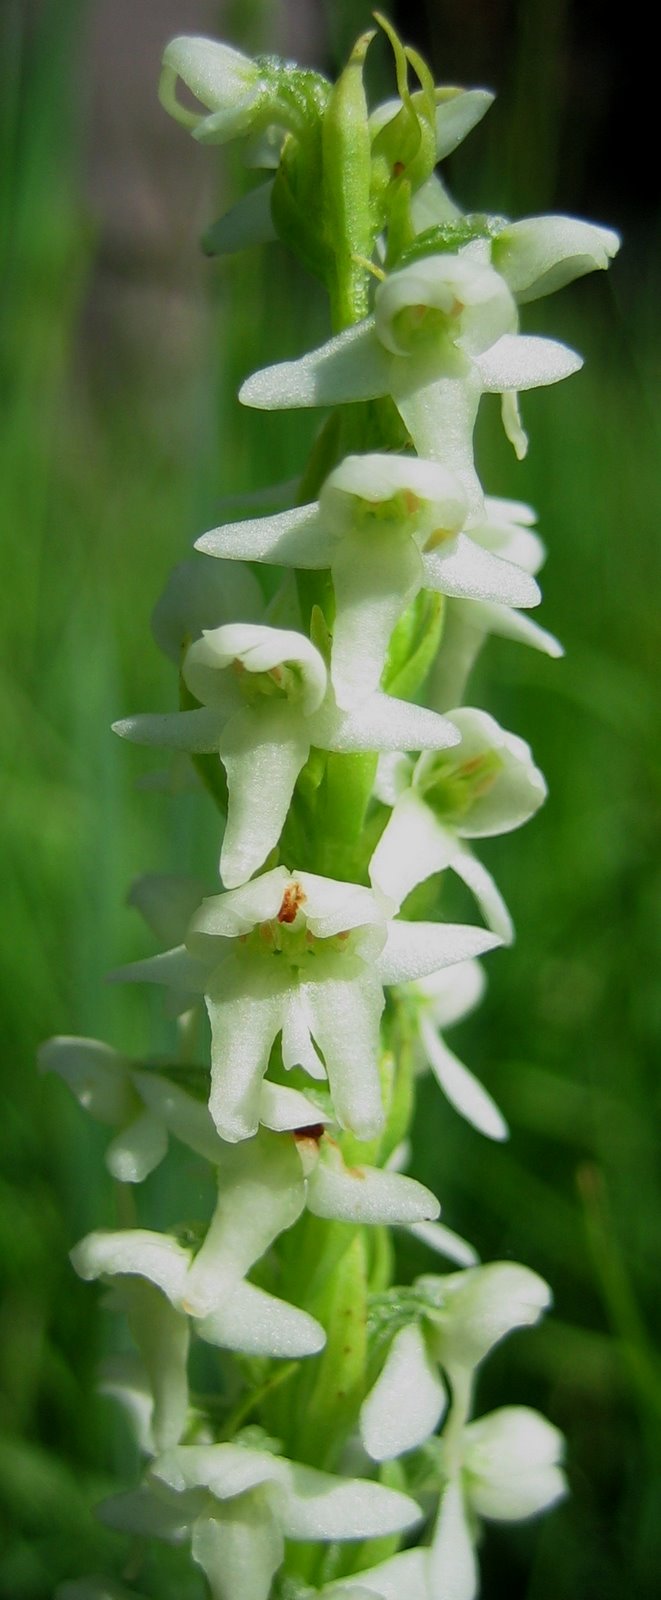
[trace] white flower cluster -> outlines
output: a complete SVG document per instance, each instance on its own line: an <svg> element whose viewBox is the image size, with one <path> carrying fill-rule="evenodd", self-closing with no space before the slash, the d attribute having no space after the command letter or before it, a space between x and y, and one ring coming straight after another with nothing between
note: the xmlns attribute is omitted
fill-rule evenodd
<svg viewBox="0 0 661 1600"><path fill-rule="evenodd" d="M429 1064L450 1103L488 1138L507 1136L501 1111L440 1036L480 999L484 979L475 958L514 936L502 894L475 852L475 841L519 828L545 800L546 786L527 745L483 711L462 703L473 659L491 631L558 655L560 645L526 615L541 599L535 576L544 556L529 507L485 497L473 461L473 429L482 394L500 393L505 428L519 455L525 450L517 393L575 373L581 360L563 345L519 333L518 305L608 261L618 244L610 231L562 216L466 226L431 169L488 108L486 92L431 89L417 57L420 90L374 111L361 125L385 210L373 250L378 280L372 308L311 353L252 375L240 390L243 403L265 409L388 401L379 449L335 454L304 505L220 526L198 540L199 556L176 570L153 616L156 641L180 666L182 710L122 719L115 731L134 742L188 753L224 810L219 892L204 899L187 880L143 880L133 898L172 947L117 974L164 986L183 1041L178 1062L138 1063L94 1040L58 1038L42 1048L42 1067L60 1074L92 1116L113 1130L106 1163L120 1183L140 1184L164 1158L172 1136L213 1169L216 1198L210 1221L165 1233L139 1227L93 1232L74 1248L73 1265L85 1279L104 1279L126 1312L142 1365L115 1363L104 1383L128 1407L148 1462L143 1485L104 1504L103 1520L122 1530L190 1545L215 1600L268 1600L272 1593L340 1600L473 1600L478 1584L475 1551L481 1520L527 1518L563 1496L560 1435L537 1413L513 1406L470 1421L474 1373L493 1345L512 1329L536 1322L551 1300L547 1285L524 1266L478 1265L472 1248L438 1223L439 1203L426 1187L401 1173L407 1118L401 1110L405 1069L392 1042L404 1027L414 1074ZM304 181L306 128L323 121L328 194L332 194L334 93L323 79L204 40L179 38L166 49L162 101L201 141L250 136L253 158ZM404 112L432 153L409 188L409 256L390 266L387 151L395 149ZM405 1227L465 1269L393 1289L384 1227ZM231 1373L219 1423L187 1389L190 1335L222 1350ZM487 927L440 921L433 877L452 869L473 894ZM318 1466L296 1456L301 1411L320 1416ZM210 1026L210 1071L191 1063L187 1042L204 1006ZM371 1563L369 1540L408 1538L417 1529L421 1543ZM281 568L281 586L267 605L249 562ZM349 1258L366 1261L346 1303L334 1308ZM125 1592L90 1582L63 1586L62 1599ZM407 917L407 897L425 884L431 919ZM363 40L338 87L355 97ZM178 77L205 109L188 110L175 98ZM384 1464L398 1459L400 1488L384 1483ZM295 1557L296 1544L320 1549L313 1562ZM359 1568L336 1553L354 1540ZM349 1339L342 1316L363 1320Z"/></svg>

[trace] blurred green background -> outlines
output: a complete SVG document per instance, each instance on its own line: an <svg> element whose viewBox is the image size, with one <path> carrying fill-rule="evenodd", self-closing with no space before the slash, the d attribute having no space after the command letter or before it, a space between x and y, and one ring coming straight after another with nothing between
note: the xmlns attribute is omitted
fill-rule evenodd
<svg viewBox="0 0 661 1600"><path fill-rule="evenodd" d="M88 1125L61 1083L37 1078L35 1048L51 1032L91 1033L136 1052L163 1041L159 1004L104 985L107 968L150 950L150 939L124 901L130 880L142 870L215 872L216 826L202 797L135 789L150 759L115 743L108 727L114 716L172 705L172 677L148 639L149 612L170 566L219 515L221 497L296 475L317 419L242 413L233 396L243 374L325 335L324 305L278 250L217 265L200 262L196 236L246 180L235 152L199 151L154 106L160 48L173 31L216 31L248 48L278 47L328 69L370 13L363 4L234 4L3 0L0 12L0 517L5 555L2 607L4 970L0 1361L0 1597L45 1600L59 1579L110 1565L116 1547L88 1511L126 1464L126 1442L94 1389L94 1369L108 1336L94 1293L73 1278L66 1251L87 1228L114 1219L100 1130ZM492 1600L651 1600L661 1588L661 1362L657 1340L661 1189L658 1161L659 753L654 690L659 657L658 328L654 276L660 228L644 196L628 118L635 74L629 37L608 36L590 4L431 3L388 9L409 41L426 48L442 81L487 82L500 92L496 107L448 168L450 185L469 210L572 210L625 229L626 249L614 269L529 309L525 325L574 342L587 358L581 375L524 403L532 450L523 466L513 462L488 405L479 425L479 464L488 490L533 501L549 551L542 621L564 639L567 659L556 664L512 644L490 643L470 695L531 741L552 790L546 809L523 833L485 846L520 930L514 949L490 959L487 1004L451 1041L495 1093L513 1129L505 1149L482 1142L425 1086L419 1114L416 1172L440 1191L446 1222L473 1238L483 1258L513 1256L552 1282L557 1308L543 1329L514 1339L493 1358L479 1391L482 1404L538 1403L568 1434L572 1499L540 1526L487 1532L483 1593ZM176 1600L201 1591L181 1577ZM407 1267L430 1267L422 1251Z"/></svg>

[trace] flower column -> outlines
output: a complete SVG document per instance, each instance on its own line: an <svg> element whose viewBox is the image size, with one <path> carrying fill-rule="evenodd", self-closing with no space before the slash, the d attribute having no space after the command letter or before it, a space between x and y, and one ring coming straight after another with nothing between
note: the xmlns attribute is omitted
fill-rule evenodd
<svg viewBox="0 0 661 1600"><path fill-rule="evenodd" d="M139 1184L165 1155L172 1135L214 1171L214 1210L170 1233L136 1226L94 1231L72 1253L77 1272L112 1284L113 1303L125 1309L142 1365L122 1364L105 1380L134 1418L146 1468L140 1485L105 1502L100 1515L117 1530L189 1546L215 1600L332 1599L474 1600L481 1519L532 1516L563 1495L560 1435L536 1413L511 1406L472 1422L474 1373L499 1338L538 1319L551 1300L547 1285L525 1266L479 1266L473 1248L439 1223L436 1196L402 1171L418 1069L428 1060L452 1104L489 1138L508 1133L495 1103L437 1035L479 998L483 983L475 958L513 937L509 912L471 842L521 826L545 799L545 785L527 746L483 711L459 704L473 657L491 630L558 652L557 644L525 615L538 602L541 550L528 508L486 499L473 460L473 429L482 393L500 393L505 429L519 455L526 449L517 392L571 375L581 360L561 344L520 334L517 305L609 260L618 242L610 232L567 218L506 219L461 216L433 169L486 111L490 95L435 87L425 63L382 22L393 49L399 98L369 112L362 79L370 33L361 38L337 84L273 59L255 62L212 40L177 38L164 52L163 105L203 143L247 138L252 161L275 173L210 232L215 247L233 249L276 233L328 290L333 337L317 350L249 377L240 398L252 407L331 406L303 479L299 504L276 515L223 525L200 538L196 560L177 569L153 615L156 641L180 666L180 710L125 717L115 731L136 742L186 752L223 815L219 894L171 878L142 880L133 896L167 949L115 975L161 986L178 1025L180 1051L169 1062L134 1062L93 1040L51 1040L41 1054L94 1116L114 1129L107 1162L120 1183ZM449 867L468 884L488 927L449 924L431 891L429 921L407 917L409 891ZM407 1228L465 1270L395 1287L390 1227ZM218 1383L211 1397L187 1391L190 1338L218 1351ZM281 568L281 584L267 605L249 562ZM61 1600L112 1592L93 1580L61 1588ZM179 77L203 109L183 107L176 94ZM209 1066L198 1042L209 1021Z"/></svg>

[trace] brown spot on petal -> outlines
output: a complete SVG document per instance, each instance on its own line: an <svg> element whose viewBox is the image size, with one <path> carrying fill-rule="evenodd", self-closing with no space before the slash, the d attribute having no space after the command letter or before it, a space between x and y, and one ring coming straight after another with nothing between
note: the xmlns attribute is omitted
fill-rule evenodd
<svg viewBox="0 0 661 1600"><path fill-rule="evenodd" d="M397 178L405 172L405 163L399 160L393 164L392 171L393 177Z"/></svg>
<svg viewBox="0 0 661 1600"><path fill-rule="evenodd" d="M306 902L306 896L300 884L294 881L287 886L277 917L279 923L290 924L294 922L299 909Z"/></svg>

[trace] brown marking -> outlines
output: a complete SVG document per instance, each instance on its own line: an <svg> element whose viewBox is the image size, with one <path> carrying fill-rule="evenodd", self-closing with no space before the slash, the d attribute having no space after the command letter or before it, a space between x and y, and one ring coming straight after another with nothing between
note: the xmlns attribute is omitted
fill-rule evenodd
<svg viewBox="0 0 661 1600"><path fill-rule="evenodd" d="M417 495L410 489L404 490L404 500L406 505L407 511L411 514L419 510L421 505L421 501Z"/></svg>
<svg viewBox="0 0 661 1600"><path fill-rule="evenodd" d="M278 923L290 924L294 922L300 906L305 903L306 896L300 884L292 882L285 890L281 906L277 916Z"/></svg>
<svg viewBox="0 0 661 1600"><path fill-rule="evenodd" d="M325 1131L324 1125L320 1123L312 1125L304 1126L293 1130L293 1135L296 1141L304 1142L307 1141L318 1144L323 1136Z"/></svg>
<svg viewBox="0 0 661 1600"><path fill-rule="evenodd" d="M397 178L403 175L406 169L405 164L400 159L393 164L392 173L393 177Z"/></svg>

